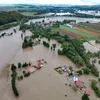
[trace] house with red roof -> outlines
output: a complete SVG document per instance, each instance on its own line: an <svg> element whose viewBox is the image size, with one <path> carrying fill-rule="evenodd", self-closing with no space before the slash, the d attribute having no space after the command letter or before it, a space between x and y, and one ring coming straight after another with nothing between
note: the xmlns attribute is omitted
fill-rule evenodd
<svg viewBox="0 0 100 100"><path fill-rule="evenodd" d="M91 93L89 90L85 90L85 95L86 93L89 97Z"/></svg>
<svg viewBox="0 0 100 100"><path fill-rule="evenodd" d="M43 63L41 62L39 62L37 63L38 67L43 67Z"/></svg>
<svg viewBox="0 0 100 100"><path fill-rule="evenodd" d="M29 72L33 73L31 72L35 72L36 68L32 67L30 67L28 68Z"/></svg>

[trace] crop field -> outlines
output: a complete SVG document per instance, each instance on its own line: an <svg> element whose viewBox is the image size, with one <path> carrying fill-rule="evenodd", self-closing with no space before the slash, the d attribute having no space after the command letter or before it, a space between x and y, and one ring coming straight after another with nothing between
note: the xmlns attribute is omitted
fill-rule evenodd
<svg viewBox="0 0 100 100"><path fill-rule="evenodd" d="M81 25L85 26L89 28L94 28L92 29L99 30L100 32L100 23L82 23Z"/></svg>
<svg viewBox="0 0 100 100"><path fill-rule="evenodd" d="M87 39L89 39L95 37L95 36L86 32L82 30L80 30L76 28L72 28L62 25L60 25L60 29L62 30L66 30L73 33L74 34L72 35L77 34ZM66 32L66 34L67 34L67 33Z"/></svg>
<svg viewBox="0 0 100 100"><path fill-rule="evenodd" d="M97 32L90 31L80 27L76 27L77 30L85 32L94 36L100 36L100 34L96 33Z"/></svg>
<svg viewBox="0 0 100 100"><path fill-rule="evenodd" d="M75 23L74 26L78 26L87 30L98 33L99 35L100 33L100 23L81 23L76 25Z"/></svg>
<svg viewBox="0 0 100 100"><path fill-rule="evenodd" d="M59 30L59 32L64 34L65 36L67 33L68 36L76 38L85 38L83 37L79 34L77 34L73 32L66 30Z"/></svg>

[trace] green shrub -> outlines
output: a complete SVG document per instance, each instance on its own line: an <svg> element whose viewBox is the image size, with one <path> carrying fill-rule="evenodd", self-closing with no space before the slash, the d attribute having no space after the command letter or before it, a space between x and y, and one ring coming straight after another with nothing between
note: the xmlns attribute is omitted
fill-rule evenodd
<svg viewBox="0 0 100 100"><path fill-rule="evenodd" d="M63 54L62 50L58 49L58 53L59 55L63 55Z"/></svg>
<svg viewBox="0 0 100 100"><path fill-rule="evenodd" d="M83 74L82 70L78 70L77 72L80 76L81 75Z"/></svg>
<svg viewBox="0 0 100 100"><path fill-rule="evenodd" d="M92 67L91 69L91 73L97 77L99 77L99 72L97 68L96 67Z"/></svg>
<svg viewBox="0 0 100 100"><path fill-rule="evenodd" d="M11 64L11 70L14 71L16 70L16 66L13 64Z"/></svg>
<svg viewBox="0 0 100 100"><path fill-rule="evenodd" d="M24 76L25 77L31 76L30 75L29 71L28 73L25 73Z"/></svg>
<svg viewBox="0 0 100 100"><path fill-rule="evenodd" d="M20 79L23 80L23 76L20 76Z"/></svg>
<svg viewBox="0 0 100 100"><path fill-rule="evenodd" d="M18 64L18 68L21 68L22 66L20 62Z"/></svg>
<svg viewBox="0 0 100 100"><path fill-rule="evenodd" d="M22 66L23 68L28 67L28 64L25 62Z"/></svg>
<svg viewBox="0 0 100 100"><path fill-rule="evenodd" d="M50 47L49 43L48 43L44 41L43 40L43 45L47 47L48 49Z"/></svg>
<svg viewBox="0 0 100 100"><path fill-rule="evenodd" d="M89 75L90 71L91 70L87 67L82 69L84 73L85 74Z"/></svg>

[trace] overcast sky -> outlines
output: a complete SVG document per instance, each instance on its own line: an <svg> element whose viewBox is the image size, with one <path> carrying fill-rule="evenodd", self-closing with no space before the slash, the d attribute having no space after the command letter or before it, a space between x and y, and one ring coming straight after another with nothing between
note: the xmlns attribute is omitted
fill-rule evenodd
<svg viewBox="0 0 100 100"><path fill-rule="evenodd" d="M17 4L21 3L26 4L26 3L31 4L66 4L79 5L87 5L100 4L100 0L0 0L0 4Z"/></svg>

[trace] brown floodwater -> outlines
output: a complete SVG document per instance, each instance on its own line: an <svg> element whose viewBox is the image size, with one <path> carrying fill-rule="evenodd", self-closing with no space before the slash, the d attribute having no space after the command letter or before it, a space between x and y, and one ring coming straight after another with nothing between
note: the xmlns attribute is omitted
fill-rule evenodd
<svg viewBox="0 0 100 100"><path fill-rule="evenodd" d="M6 78L0 76L0 100L40 100L73 100L73 99L77 100L81 100L81 96L84 95L79 92L77 92L73 91L71 87L67 86L65 86L65 83L69 84L70 82L67 80L66 75L67 74L62 75L58 74L55 70L54 72L54 68L65 65L71 66L75 69L77 69L77 68L71 60L64 56L59 56L57 53L57 49L61 47L61 44L57 43L55 40L51 40L50 43L51 46L53 44L51 43L56 43L57 45L56 51L55 52L45 47L41 44L38 45L33 47L33 49L27 48L29 49L23 50L21 49L22 43L21 36L20 36L22 32L18 30L18 27L16 27L17 29L17 33L12 36L6 37L0 39L0 70L2 70L6 64L10 63L14 63L16 66L18 63L19 62L23 63L26 62L30 62L34 65L36 65L37 60L42 59L44 59L47 63L42 69L35 71L37 72L32 73L30 77L26 78L25 78L21 81L16 81L16 86L18 90L20 95L19 98L15 98L12 91L10 79L7 80ZM90 89L90 84L89 78L84 78L87 76L83 76L82 79L82 80L86 82L87 87ZM93 91L91 90L92 91L92 95L90 96L91 100L99 100L95 95ZM26 35L30 35L31 33L30 31L26 31ZM10 29L5 31L7 31L12 32L13 30L13 28ZM41 40L43 41L44 40L48 41L45 38ZM65 97L65 92L67 95L67 97Z"/></svg>

